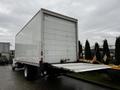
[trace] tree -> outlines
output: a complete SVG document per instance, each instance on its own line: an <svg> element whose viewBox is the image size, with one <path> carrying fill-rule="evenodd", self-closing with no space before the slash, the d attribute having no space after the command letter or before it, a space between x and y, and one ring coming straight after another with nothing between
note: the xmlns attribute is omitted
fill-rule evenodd
<svg viewBox="0 0 120 90"><path fill-rule="evenodd" d="M89 60L90 58L91 60L91 52L90 45L88 41L89 40L86 40L85 47L85 59Z"/></svg>
<svg viewBox="0 0 120 90"><path fill-rule="evenodd" d="M105 55L107 56L106 61L103 62L106 64L108 64L110 59L110 50L109 49L107 40L105 38L103 45L103 59Z"/></svg>
<svg viewBox="0 0 120 90"><path fill-rule="evenodd" d="M82 46L80 42L81 41L78 41L79 47L79 58L82 57Z"/></svg>
<svg viewBox="0 0 120 90"><path fill-rule="evenodd" d="M115 64L119 65L120 63L120 36L116 38L115 49L115 55L116 63Z"/></svg>
<svg viewBox="0 0 120 90"><path fill-rule="evenodd" d="M101 62L101 56L99 46L99 45L96 41L95 46L95 48L94 48L96 59Z"/></svg>

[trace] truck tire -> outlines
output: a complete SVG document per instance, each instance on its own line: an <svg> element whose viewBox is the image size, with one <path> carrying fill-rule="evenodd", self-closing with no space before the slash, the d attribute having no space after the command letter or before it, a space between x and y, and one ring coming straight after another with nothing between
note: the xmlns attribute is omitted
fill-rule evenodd
<svg viewBox="0 0 120 90"><path fill-rule="evenodd" d="M12 67L12 71L15 71L15 67L13 65Z"/></svg>
<svg viewBox="0 0 120 90"><path fill-rule="evenodd" d="M24 72L24 77L28 80L33 80L37 79L38 73L37 67L32 66L28 65L25 65Z"/></svg>

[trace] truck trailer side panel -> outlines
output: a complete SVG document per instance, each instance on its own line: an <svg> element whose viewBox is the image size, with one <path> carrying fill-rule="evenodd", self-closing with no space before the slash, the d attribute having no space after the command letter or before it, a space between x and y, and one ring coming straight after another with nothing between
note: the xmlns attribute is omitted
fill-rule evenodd
<svg viewBox="0 0 120 90"><path fill-rule="evenodd" d="M40 55L41 45L41 17L39 12L23 27L23 29L16 35L15 46L15 57L16 61L20 62L31 63L36 63L38 64L40 60L41 54Z"/></svg>

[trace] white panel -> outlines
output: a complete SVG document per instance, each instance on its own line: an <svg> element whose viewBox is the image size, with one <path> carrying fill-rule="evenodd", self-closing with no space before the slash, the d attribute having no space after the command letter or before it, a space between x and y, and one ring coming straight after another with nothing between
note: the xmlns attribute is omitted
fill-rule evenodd
<svg viewBox="0 0 120 90"><path fill-rule="evenodd" d="M63 59L70 59L69 63L70 62L76 61L76 27L75 22L73 22L59 18L52 16L44 14L44 47L45 51L44 49L45 57L45 62L54 63L60 63L60 60Z"/></svg>
<svg viewBox="0 0 120 90"><path fill-rule="evenodd" d="M16 37L15 52L15 56L16 60L21 61L36 63L39 63L40 58L41 42L41 26L40 17L40 13L38 13L23 29L23 30L18 33Z"/></svg>

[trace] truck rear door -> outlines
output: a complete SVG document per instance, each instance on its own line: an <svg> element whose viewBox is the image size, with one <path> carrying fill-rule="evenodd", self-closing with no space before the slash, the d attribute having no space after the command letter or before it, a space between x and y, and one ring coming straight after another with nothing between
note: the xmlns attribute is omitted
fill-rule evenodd
<svg viewBox="0 0 120 90"><path fill-rule="evenodd" d="M44 17L44 58L45 62L52 63L60 63L60 60L70 59L69 60L68 62L72 62L76 61L77 55L77 43L76 45L77 40L76 35L77 37L76 33L77 35L76 31L77 31L76 25L77 23L57 17L45 14Z"/></svg>

